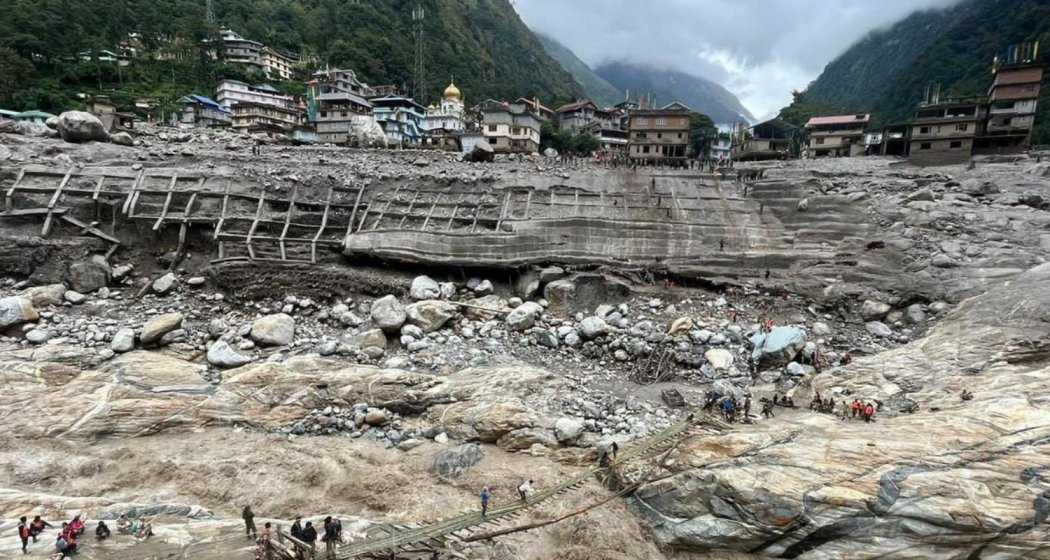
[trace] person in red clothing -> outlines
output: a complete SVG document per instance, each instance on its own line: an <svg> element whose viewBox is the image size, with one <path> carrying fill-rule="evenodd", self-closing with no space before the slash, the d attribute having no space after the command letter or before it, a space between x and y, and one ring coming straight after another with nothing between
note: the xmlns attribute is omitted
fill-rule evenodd
<svg viewBox="0 0 1050 560"><path fill-rule="evenodd" d="M78 537L84 533L85 527L84 522L80 519L80 515L76 515L69 524L68 527L69 532L73 534Z"/></svg>
<svg viewBox="0 0 1050 560"><path fill-rule="evenodd" d="M873 419L875 411L874 406L869 402L864 409L864 414L865 422L871 422Z"/></svg>
<svg viewBox="0 0 1050 560"><path fill-rule="evenodd" d="M861 413L861 404L858 399L854 399L851 405L852 417L855 418Z"/></svg>
<svg viewBox="0 0 1050 560"><path fill-rule="evenodd" d="M19 518L18 534L22 544L22 550L23 554L28 554L27 548L30 536L30 530L27 524L27 518L23 516Z"/></svg>

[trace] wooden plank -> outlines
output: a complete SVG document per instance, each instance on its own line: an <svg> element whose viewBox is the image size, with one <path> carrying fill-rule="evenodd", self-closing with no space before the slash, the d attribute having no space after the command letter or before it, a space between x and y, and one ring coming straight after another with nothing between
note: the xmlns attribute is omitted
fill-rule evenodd
<svg viewBox="0 0 1050 560"><path fill-rule="evenodd" d="M425 220L421 227L420 231L425 231L433 214L438 201L445 193L438 193L435 197L431 205L431 207Z"/></svg>
<svg viewBox="0 0 1050 560"><path fill-rule="evenodd" d="M265 190L260 195L254 220L253 221L245 240L246 245L250 256L253 260L255 258L254 251L251 242L255 231L257 227L262 213L262 209L265 201Z"/></svg>
<svg viewBox="0 0 1050 560"><path fill-rule="evenodd" d="M135 197L137 189L141 186L145 176L145 169L139 171L139 173L131 189L128 194L124 204L122 208L121 213L126 216L129 216L129 212L134 197Z"/></svg>
<svg viewBox="0 0 1050 560"><path fill-rule="evenodd" d="M502 223L505 218L507 213L511 195L511 191L508 189L505 196L501 211L496 224L496 232L499 234Z"/></svg>
<svg viewBox="0 0 1050 560"><path fill-rule="evenodd" d="M153 231L157 231L160 227L167 214L170 204L174 194L174 189L176 182L176 177L172 177L164 203L162 207L161 214L157 219L152 228Z"/></svg>
<svg viewBox="0 0 1050 560"><path fill-rule="evenodd" d="M397 198L403 186L399 185L380 211L371 229L372 230L376 230L381 222L384 215L391 205Z"/></svg>
<svg viewBox="0 0 1050 560"><path fill-rule="evenodd" d="M416 190L411 200L407 210L402 218L401 222L399 224L399 229L403 229L408 218L411 214L415 203L418 198L420 193L419 190Z"/></svg>
<svg viewBox="0 0 1050 560"><path fill-rule="evenodd" d="M74 171L75 167L70 167L57 188L49 202L48 207L49 211L45 219L42 230L41 235L45 237L50 233L53 216L53 210L57 204Z"/></svg>
<svg viewBox="0 0 1050 560"><path fill-rule="evenodd" d="M104 175L99 177L92 194L92 200L97 202L104 182L107 177Z"/></svg>
<svg viewBox="0 0 1050 560"><path fill-rule="evenodd" d="M213 237L218 235L223 225L226 216L230 193L231 180L227 179L221 207L220 216L216 224L214 234L213 232Z"/></svg>
<svg viewBox="0 0 1050 560"><path fill-rule="evenodd" d="M575 190L574 203L575 203L573 215L577 217L580 215L579 212L580 205L579 198L579 189Z"/></svg>
<svg viewBox="0 0 1050 560"><path fill-rule="evenodd" d="M472 233L476 232L477 225L479 220L479 217L481 212L481 208L480 204L476 204L474 208L474 215L473 220L470 231Z"/></svg>
<svg viewBox="0 0 1050 560"><path fill-rule="evenodd" d="M65 221L81 229L85 233L90 233L102 239L116 244L120 244L120 240L108 235L92 225L85 223L74 217L67 215L62 215L61 218Z"/></svg>
<svg viewBox="0 0 1050 560"><path fill-rule="evenodd" d="M311 262L316 263L316 246L319 239L323 233L327 225L332 197L333 197L334 190L330 185L327 195L323 214L321 224L311 243Z"/></svg>
<svg viewBox="0 0 1050 560"><path fill-rule="evenodd" d="M5 210L9 210L13 209L13 196L17 188L23 179L26 173L26 167L21 168L17 177L14 183L8 190L5 197Z"/></svg>
<svg viewBox="0 0 1050 560"><path fill-rule="evenodd" d="M182 221L180 228L179 239L176 259L173 261L172 268L177 264L185 248L185 244L188 230L189 216L192 212L192 208L197 197L197 193L193 192L184 210Z"/></svg>
<svg viewBox="0 0 1050 560"><path fill-rule="evenodd" d="M287 210L283 228L280 237L279 246L282 260L286 258L286 250L284 240L291 223L291 218L295 205L295 201L298 195L299 184L295 182L289 202L289 206Z"/></svg>
<svg viewBox="0 0 1050 560"><path fill-rule="evenodd" d="M353 229L357 212L363 193L365 189L364 186L361 186L358 191L353 207L348 225L347 236L349 236L354 231Z"/></svg>
<svg viewBox="0 0 1050 560"><path fill-rule="evenodd" d="M43 208L32 208L28 209L14 209L0 213L0 218L7 217L21 217L37 215L44 215L50 213L48 212L58 215L68 212L69 208L57 208L53 209Z"/></svg>
<svg viewBox="0 0 1050 560"><path fill-rule="evenodd" d="M523 219L528 221L530 211L531 201L533 193L533 190L529 189L527 196L525 211Z"/></svg>
<svg viewBox="0 0 1050 560"><path fill-rule="evenodd" d="M454 221L458 212L458 208L463 201L465 194L461 193L454 206L450 214L448 222L445 229L451 231Z"/></svg>

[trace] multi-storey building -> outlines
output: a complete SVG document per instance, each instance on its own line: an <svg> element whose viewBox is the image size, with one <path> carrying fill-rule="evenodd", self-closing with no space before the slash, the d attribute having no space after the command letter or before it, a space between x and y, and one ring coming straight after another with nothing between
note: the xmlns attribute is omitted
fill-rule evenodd
<svg viewBox="0 0 1050 560"><path fill-rule="evenodd" d="M975 153L998 153L1023 151L1030 145L1042 80L1044 76L1044 66L1038 59L1038 43L1023 43L1011 47L1001 56L996 58L993 63L994 79L988 91L989 104L987 122L983 136L976 140Z"/></svg>
<svg viewBox="0 0 1050 560"><path fill-rule="evenodd" d="M263 73L265 70L262 58L263 44L259 42L250 40L229 29L221 29L220 35L222 58L226 63L241 65Z"/></svg>
<svg viewBox="0 0 1050 560"><path fill-rule="evenodd" d="M909 144L910 161L919 165L946 165L964 163L971 157L975 138L981 135L987 111L985 98L963 98L942 100L935 97L929 101L920 104L910 125Z"/></svg>
<svg viewBox="0 0 1050 560"><path fill-rule="evenodd" d="M358 79L355 72L349 69L325 69L314 73L312 80L308 82L308 116L310 123L314 125L320 142L343 144L351 141L354 137L355 129L361 127L372 116L373 106L365 97L371 92L369 86Z"/></svg>
<svg viewBox="0 0 1050 560"><path fill-rule="evenodd" d="M302 124L303 113L300 109L264 103L248 102L242 102L232 106L232 129L241 130L253 133L259 132L278 133L289 133Z"/></svg>
<svg viewBox="0 0 1050 560"><path fill-rule="evenodd" d="M629 118L629 157L633 160L644 163L673 163L684 162L689 154L690 127L689 120L689 109L680 103L674 103L661 109L642 109L631 111Z"/></svg>
<svg viewBox="0 0 1050 560"><path fill-rule="evenodd" d="M781 159L797 157L797 145L800 134L800 128L778 118L774 118L748 127L742 123L738 124L734 130L732 139L731 156L734 161L755 161Z"/></svg>
<svg viewBox="0 0 1050 560"><path fill-rule="evenodd" d="M386 96L371 99L373 114L376 121L383 128L388 140L388 145L405 146L417 146L423 143L425 135L426 108L417 103L413 99L401 96Z"/></svg>
<svg viewBox="0 0 1050 560"><path fill-rule="evenodd" d="M261 59L264 71L269 79L290 81L293 77L295 67L299 65L300 61L298 57L287 53L282 52L270 47L263 47L261 54Z"/></svg>
<svg viewBox="0 0 1050 560"><path fill-rule="evenodd" d="M183 97L180 101L184 105L179 121L183 125L208 128L231 126L232 121L232 111L210 98L203 96L192 94Z"/></svg>
<svg viewBox="0 0 1050 560"><path fill-rule="evenodd" d="M809 135L806 151L808 157L836 156L852 156L863 155L865 151L864 137L870 118L870 114L856 114L852 115L819 116L811 118L805 126Z"/></svg>
<svg viewBox="0 0 1050 560"><path fill-rule="evenodd" d="M511 103L488 100L479 107L482 117L482 132L485 139L496 152L525 153L535 153L539 151L540 141L541 118L533 111L534 103Z"/></svg>
<svg viewBox="0 0 1050 560"><path fill-rule="evenodd" d="M282 94L271 86L265 84L253 85L234 80L222 80L217 86L215 99L221 104L230 108L239 103L253 103L266 104L290 108L294 108L297 104L292 96Z"/></svg>
<svg viewBox="0 0 1050 560"><path fill-rule="evenodd" d="M465 104L461 91L451 82L443 93L442 99L439 104L428 107L424 127L430 143L443 148L456 149L460 147L459 138L467 127Z"/></svg>
<svg viewBox="0 0 1050 560"><path fill-rule="evenodd" d="M596 118L596 113L600 110L592 100L585 99L564 105L556 109L555 113L558 124L561 129L573 133L577 133L588 128Z"/></svg>

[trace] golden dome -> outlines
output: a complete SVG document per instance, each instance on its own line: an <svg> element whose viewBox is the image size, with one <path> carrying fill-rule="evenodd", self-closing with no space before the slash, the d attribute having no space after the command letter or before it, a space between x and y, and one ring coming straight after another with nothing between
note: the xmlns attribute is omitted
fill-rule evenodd
<svg viewBox="0 0 1050 560"><path fill-rule="evenodd" d="M461 94L460 90L456 87L454 83L450 82L449 86L445 89L443 95L446 100L456 99L457 100L461 100Z"/></svg>

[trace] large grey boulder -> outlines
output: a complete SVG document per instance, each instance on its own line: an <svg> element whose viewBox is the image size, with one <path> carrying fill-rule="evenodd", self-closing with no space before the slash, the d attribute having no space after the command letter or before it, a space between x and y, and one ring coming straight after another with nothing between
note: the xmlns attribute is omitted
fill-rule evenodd
<svg viewBox="0 0 1050 560"><path fill-rule="evenodd" d="M604 320L596 316L590 316L582 320L579 325L579 335L585 340L592 340L607 333L608 331L608 325Z"/></svg>
<svg viewBox="0 0 1050 560"><path fill-rule="evenodd" d="M32 303L34 307L42 308L44 307L61 305L64 300L64 296L67 290L63 284L49 284L51 285L38 286L32 287L22 291L20 295L29 299Z"/></svg>
<svg viewBox="0 0 1050 560"><path fill-rule="evenodd" d="M80 111L67 111L58 116L57 130L64 141L74 143L108 140L108 134L102 122L93 114Z"/></svg>
<svg viewBox="0 0 1050 560"><path fill-rule="evenodd" d="M67 280L70 288L78 292L86 294L93 292L107 285L111 277L111 269L105 258L96 254L89 259L73 263L68 267Z"/></svg>
<svg viewBox="0 0 1050 560"><path fill-rule="evenodd" d="M373 302L370 312L373 323L378 327L387 332L398 332L407 319L407 313L405 309L396 297L392 295L387 295Z"/></svg>
<svg viewBox="0 0 1050 560"><path fill-rule="evenodd" d="M39 316L30 299L22 296L12 296L10 297L0 298L0 329L28 322L36 321Z"/></svg>
<svg viewBox="0 0 1050 560"><path fill-rule="evenodd" d="M537 302L524 302L524 303L513 310L508 314L505 321L508 328L515 331L522 331L532 327L543 312L543 308Z"/></svg>
<svg viewBox="0 0 1050 560"><path fill-rule="evenodd" d="M177 279L175 275L169 272L158 278L152 283L152 290L159 295L164 295L170 292L175 286Z"/></svg>
<svg viewBox="0 0 1050 560"><path fill-rule="evenodd" d="M253 322L250 333L252 340L258 344L266 346L285 346L292 343L295 332L295 320L287 314L280 313L261 317Z"/></svg>
<svg viewBox="0 0 1050 560"><path fill-rule="evenodd" d="M457 314L457 307L451 303L439 300L425 300L406 306L406 314L408 322L419 327L426 333L432 332L441 328Z"/></svg>
<svg viewBox="0 0 1050 560"><path fill-rule="evenodd" d="M458 478L464 474L473 467L480 463L484 456L482 448L477 443L469 443L442 451L435 457L431 469L433 473L443 478Z"/></svg>
<svg viewBox="0 0 1050 560"><path fill-rule="evenodd" d="M143 327L139 337L142 344L151 344L160 341L163 336L180 328L184 318L181 313L167 313L155 317L146 323Z"/></svg>
<svg viewBox="0 0 1050 560"><path fill-rule="evenodd" d="M865 324L866 330L873 335L882 338L890 338L893 334L892 329L882 322L876 321L870 321Z"/></svg>
<svg viewBox="0 0 1050 560"><path fill-rule="evenodd" d="M441 296L441 289L439 283L427 276L419 276L412 280L410 288L410 298L417 301L439 299Z"/></svg>
<svg viewBox="0 0 1050 560"><path fill-rule="evenodd" d="M891 306L884 303L872 300L866 300L862 303L860 311L862 318L866 321L880 320L886 316L891 311Z"/></svg>
<svg viewBox="0 0 1050 560"><path fill-rule="evenodd" d="M227 341L219 340L209 346L206 356L207 360L210 364L220 368L231 368L241 366L251 362L252 358L239 353L226 342Z"/></svg>
<svg viewBox="0 0 1050 560"><path fill-rule="evenodd" d="M770 333L762 332L755 333L750 340L753 348L752 353L752 359L756 364L765 363L780 365L790 362L805 346L807 335L804 329L794 326L783 326L773 328Z"/></svg>
<svg viewBox="0 0 1050 560"><path fill-rule="evenodd" d="M385 349L387 345L387 339L382 329L370 329L356 334L346 339L346 345L355 350L363 350L367 348L374 348Z"/></svg>
<svg viewBox="0 0 1050 560"><path fill-rule="evenodd" d="M559 442L565 444L575 442L582 434L584 429L584 425L582 421L572 418L564 417L559 419L555 422L554 429L555 436Z"/></svg>
<svg viewBox="0 0 1050 560"><path fill-rule="evenodd" d="M132 351L135 347L135 333L133 329L129 328L121 328L114 334L110 344L110 349L116 353L122 353Z"/></svg>
<svg viewBox="0 0 1050 560"><path fill-rule="evenodd" d="M110 136L111 143L119 145L126 146L130 147L134 145L134 139L129 133L125 132L118 132Z"/></svg>

